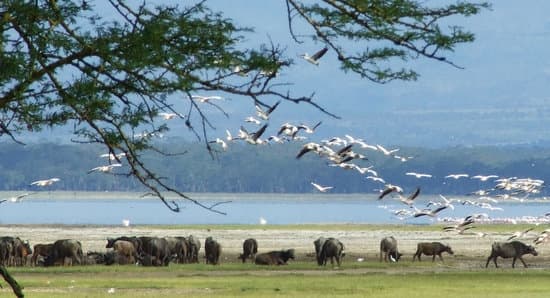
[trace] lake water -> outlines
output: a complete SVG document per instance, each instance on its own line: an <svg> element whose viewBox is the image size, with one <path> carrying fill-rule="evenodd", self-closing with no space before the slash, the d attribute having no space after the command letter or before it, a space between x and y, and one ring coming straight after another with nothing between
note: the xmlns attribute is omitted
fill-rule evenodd
<svg viewBox="0 0 550 298"><path fill-rule="evenodd" d="M0 224L79 224L120 225L125 218L132 224L257 224L262 217L269 224L346 223L361 223L384 224L390 223L429 224L438 221L427 217L399 219L390 210L407 209L406 205L390 198L379 201L372 196L363 195L319 194L188 194L206 205L224 201L232 201L216 207L227 215L214 213L199 207L185 200L178 200L182 212L176 213L169 210L157 199L147 198L139 198L140 194L124 193L53 193L45 192L34 194L17 203L3 202L0 206ZM513 219L522 220L536 219L540 222L548 222L545 213L550 212L550 202L539 200L520 203L516 202L501 202L495 205L503 209L492 211L473 206L455 205L455 210L447 209L440 212L440 218L461 218L476 213L486 213L490 218L501 221ZM425 196L415 205L422 209L429 200L437 200L435 196ZM0 198L7 198L15 193L0 193Z"/></svg>

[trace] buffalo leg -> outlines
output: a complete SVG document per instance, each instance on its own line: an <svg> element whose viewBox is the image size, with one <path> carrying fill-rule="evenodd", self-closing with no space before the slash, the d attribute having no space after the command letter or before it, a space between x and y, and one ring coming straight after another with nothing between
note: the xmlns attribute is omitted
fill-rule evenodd
<svg viewBox="0 0 550 298"><path fill-rule="evenodd" d="M487 268L489 263L491 260L493 256L491 256L493 255L489 256L487 260L485 268L486 267Z"/></svg>
<svg viewBox="0 0 550 298"><path fill-rule="evenodd" d="M526 263L524 261L521 256L517 258L519 258L519 259L523 264L526 269L528 267Z"/></svg>

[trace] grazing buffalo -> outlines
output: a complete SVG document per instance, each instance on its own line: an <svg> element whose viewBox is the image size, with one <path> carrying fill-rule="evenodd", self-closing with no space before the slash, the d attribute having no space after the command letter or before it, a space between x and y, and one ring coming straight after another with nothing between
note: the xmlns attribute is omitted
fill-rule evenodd
<svg viewBox="0 0 550 298"><path fill-rule="evenodd" d="M322 262L320 259L320 254L323 246L327 239L323 237L320 237L314 241L314 245L316 257L317 262L318 262L319 265L321 261Z"/></svg>
<svg viewBox="0 0 550 298"><path fill-rule="evenodd" d="M187 239L188 249L187 254L187 258L189 263L198 263L199 261L199 257L198 259L200 248L201 248L201 244L198 238L197 238L192 235L190 235Z"/></svg>
<svg viewBox="0 0 550 298"><path fill-rule="evenodd" d="M239 258L243 261L241 262L245 263L247 258L254 260L257 252L258 246L256 239L250 238L246 239L243 243L243 253L239 255Z"/></svg>
<svg viewBox="0 0 550 298"><path fill-rule="evenodd" d="M437 242L424 242L422 243L418 243L417 247L417 251L413 257L413 262L418 256L418 260L421 261L421 256L422 254L430 256L434 256L432 258L432 262L435 261L435 257L438 256L442 262L443 260L441 253L446 252L452 255L454 254L450 246L442 244L443 243Z"/></svg>
<svg viewBox="0 0 550 298"><path fill-rule="evenodd" d="M513 258L512 268L515 268L515 263L518 258L523 264L525 268L527 265L521 257L526 254L531 254L537 256L538 254L534 247L523 243L519 241L513 241L511 242L496 242L492 244L492 248L491 253L487 260L486 265L486 269L491 259L493 259L496 268L498 268L497 261L497 257L508 258Z"/></svg>
<svg viewBox="0 0 550 298"><path fill-rule="evenodd" d="M175 245L173 249L173 251L171 251L172 256L175 256L175 259L176 263L188 263L188 258L187 258L189 247L188 240L184 237L172 237L176 239Z"/></svg>
<svg viewBox="0 0 550 298"><path fill-rule="evenodd" d="M295 259L294 249L287 249L289 250L273 251L256 255L255 264L260 265L286 265L289 259Z"/></svg>
<svg viewBox="0 0 550 298"><path fill-rule="evenodd" d="M326 265L327 259L330 258L332 266L334 266L334 260L335 258L338 266L340 266L341 257L345 256L344 245L338 240L334 238L328 238L324 243L320 251L318 261L318 265Z"/></svg>
<svg viewBox="0 0 550 298"><path fill-rule="evenodd" d="M34 245L33 249L34 249L31 259L31 265L36 266L38 261L38 257L45 259L52 254L53 244L54 243L50 244L38 244Z"/></svg>
<svg viewBox="0 0 550 298"><path fill-rule="evenodd" d="M0 264L5 266L10 264L12 257L13 243L7 239L0 239Z"/></svg>
<svg viewBox="0 0 550 298"><path fill-rule="evenodd" d="M398 262L400 258L402 255L398 250L397 245L397 241L393 236L389 236L382 239L380 243L380 261L381 263L383 258L384 262L388 262L388 258L389 259L394 262Z"/></svg>
<svg viewBox="0 0 550 298"><path fill-rule="evenodd" d="M221 245L215 240L211 237L207 237L205 240L205 246L204 244L205 254L206 264L211 264L216 265L219 263L219 259L221 255L222 249Z"/></svg>
<svg viewBox="0 0 550 298"><path fill-rule="evenodd" d="M83 255L81 242L71 239L61 239L63 240L58 240L53 243L51 254L45 258L44 263L45 266L51 266L55 264L72 265L75 260L79 266L82 262Z"/></svg>
<svg viewBox="0 0 550 298"><path fill-rule="evenodd" d="M107 241L106 248L113 248L114 243L119 240L122 240L131 242L134 246L137 252L141 251L141 240L137 237L134 236L130 237L124 236L120 236L122 237L112 238L107 238Z"/></svg>
<svg viewBox="0 0 550 298"><path fill-rule="evenodd" d="M135 263L138 258L136 249L133 243L129 241L123 240L118 240L113 243L113 249L116 253L118 256L118 261L117 263L121 265L128 264L135 264Z"/></svg>
<svg viewBox="0 0 550 298"><path fill-rule="evenodd" d="M140 259L140 263L145 266L162 266L160 265L168 266L170 259L170 254L169 250L168 243L165 238L153 237L137 237L141 242L141 251L138 251L138 258Z"/></svg>

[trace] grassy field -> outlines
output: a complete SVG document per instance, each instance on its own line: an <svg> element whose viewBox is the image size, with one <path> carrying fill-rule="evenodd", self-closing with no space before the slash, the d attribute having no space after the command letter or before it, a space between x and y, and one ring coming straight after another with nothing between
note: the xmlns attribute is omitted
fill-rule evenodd
<svg viewBox="0 0 550 298"><path fill-rule="evenodd" d="M236 297L321 297L334 296L359 297L547 297L550 290L550 271L528 269L448 270L453 264L443 266L438 263L425 262L419 263L406 262L395 264L383 264L376 262L364 262L359 265L347 266L343 269L321 268L313 264L296 262L283 267L260 267L250 264L227 264L215 267L202 264L190 265L172 265L162 268L150 268L131 266L87 266L67 268L21 268L11 269L12 273L24 287L25 297L105 297L109 296L124 297L210 297L215 296ZM9 287L4 286L0 293L3 298L11 295Z"/></svg>

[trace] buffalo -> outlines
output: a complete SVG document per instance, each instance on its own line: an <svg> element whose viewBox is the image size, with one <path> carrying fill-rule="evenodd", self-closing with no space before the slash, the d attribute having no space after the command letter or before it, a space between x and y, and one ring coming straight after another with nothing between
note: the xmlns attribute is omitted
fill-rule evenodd
<svg viewBox="0 0 550 298"><path fill-rule="evenodd" d="M133 243L129 241L123 240L118 240L113 243L113 249L116 253L118 258L118 264L122 265L127 264L134 264L138 258L136 249Z"/></svg>
<svg viewBox="0 0 550 298"><path fill-rule="evenodd" d="M331 259L331 263L334 267L334 260L335 258L338 266L340 266L341 257L345 256L344 245L338 240L334 238L328 238L324 243L320 251L318 259L318 265L326 265L327 259Z"/></svg>
<svg viewBox="0 0 550 298"><path fill-rule="evenodd" d="M316 257L317 262L318 262L319 265L322 261L320 261L320 254L323 246L327 239L323 237L320 237L314 241L314 245Z"/></svg>
<svg viewBox="0 0 550 298"><path fill-rule="evenodd" d="M423 243L418 243L417 247L417 251L413 257L413 262L418 256L418 260L421 261L421 256L422 254L430 256L434 256L432 258L432 262L435 261L435 256L439 256L440 260L443 261L442 254L444 252L446 252L452 255L454 254L450 246L442 244L443 243L437 242L421 242Z"/></svg>
<svg viewBox="0 0 550 298"><path fill-rule="evenodd" d="M40 257L44 259L51 255L53 247L53 243L49 243L51 244L38 244L34 245L33 249L34 249L31 259L31 265L32 265L36 266L38 261L38 257Z"/></svg>
<svg viewBox="0 0 550 298"><path fill-rule="evenodd" d="M142 265L149 266L162 266L160 265L168 266L170 259L170 253L168 243L165 238L153 237L147 237L138 237L141 243L141 251L138 251L138 257Z"/></svg>
<svg viewBox="0 0 550 298"><path fill-rule="evenodd" d="M508 258L513 258L512 264L512 268L515 268L515 263L518 258L523 264L525 268L527 265L521 257L526 254L531 254L537 256L538 254L534 247L523 243L519 241L513 241L511 242L493 242L492 247L491 253L487 260L486 265L486 269L491 259L493 259L496 268L498 268L497 261L497 257Z"/></svg>
<svg viewBox="0 0 550 298"><path fill-rule="evenodd" d="M52 247L51 254L46 257L44 261L44 266L51 266L55 264L71 265L75 262L80 265L82 262L83 255L81 242L71 239L62 239L54 242ZM69 261L67 264L67 260Z"/></svg>
<svg viewBox="0 0 550 298"><path fill-rule="evenodd" d="M255 264L260 265L286 265L289 259L295 259L294 249L287 249L289 250L273 251L256 255Z"/></svg>
<svg viewBox="0 0 550 298"><path fill-rule="evenodd" d="M222 249L220 244L215 240L211 237L207 237L205 240L205 246L204 244L205 254L206 264L210 264L217 265L219 262L219 257L220 259Z"/></svg>
<svg viewBox="0 0 550 298"><path fill-rule="evenodd" d="M258 249L258 244L256 240L257 239L255 239L251 238L247 239L243 242L243 253L239 255L239 258L243 261L241 262L245 263L247 258L254 260Z"/></svg>
<svg viewBox="0 0 550 298"><path fill-rule="evenodd" d="M380 262L382 262L382 258L385 262L387 262L389 258L390 260L397 263L402 255L398 250L397 245L397 241L393 236L389 236L382 239L380 243Z"/></svg>
<svg viewBox="0 0 550 298"><path fill-rule="evenodd" d="M187 254L187 258L189 263L198 263L199 261L198 257L201 246L199 239L192 235L190 235L187 239L188 249Z"/></svg>

